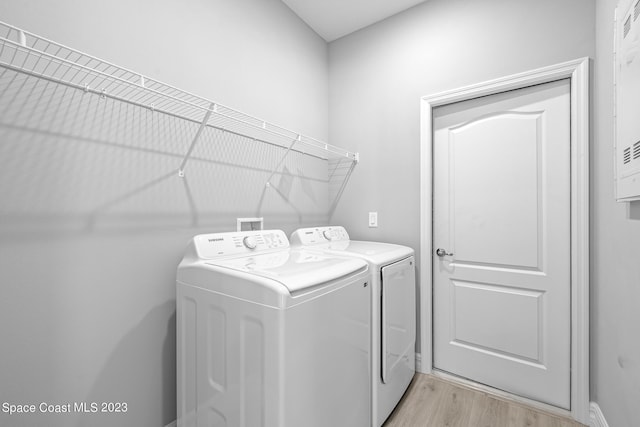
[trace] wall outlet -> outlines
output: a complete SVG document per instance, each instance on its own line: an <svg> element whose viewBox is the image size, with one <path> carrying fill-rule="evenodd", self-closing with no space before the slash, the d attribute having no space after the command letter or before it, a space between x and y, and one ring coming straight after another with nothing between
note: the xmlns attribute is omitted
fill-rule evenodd
<svg viewBox="0 0 640 427"><path fill-rule="evenodd" d="M371 229L372 228L378 227L378 213L376 212L369 212L369 216L368 225Z"/></svg>

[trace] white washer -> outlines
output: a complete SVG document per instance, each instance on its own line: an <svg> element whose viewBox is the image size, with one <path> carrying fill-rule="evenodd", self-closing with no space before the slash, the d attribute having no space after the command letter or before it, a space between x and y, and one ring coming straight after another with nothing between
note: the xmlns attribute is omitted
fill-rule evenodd
<svg viewBox="0 0 640 427"><path fill-rule="evenodd" d="M368 262L372 276L372 291L371 328L372 360L371 364L372 390L372 426L379 427L384 423L407 389L415 373L415 340L416 334L415 269L414 250L405 246L376 242L352 241L343 226L304 228L295 231L291 237L291 245L317 251L321 253L362 259Z"/></svg>
<svg viewBox="0 0 640 427"><path fill-rule="evenodd" d="M369 394L370 328L370 277L367 263L361 260L343 258L302 250L292 250L284 233L279 230L198 235L193 238L177 271L177 407L178 426L263 426L267 427L332 426L369 426L371 422Z"/></svg>

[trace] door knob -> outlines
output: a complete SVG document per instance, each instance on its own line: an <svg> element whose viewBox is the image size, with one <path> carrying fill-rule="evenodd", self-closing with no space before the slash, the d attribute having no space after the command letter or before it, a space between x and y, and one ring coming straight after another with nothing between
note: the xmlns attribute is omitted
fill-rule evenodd
<svg viewBox="0 0 640 427"><path fill-rule="evenodd" d="M436 250L436 254L440 257L447 256L452 256L455 254L451 253L447 253L445 249L439 248Z"/></svg>

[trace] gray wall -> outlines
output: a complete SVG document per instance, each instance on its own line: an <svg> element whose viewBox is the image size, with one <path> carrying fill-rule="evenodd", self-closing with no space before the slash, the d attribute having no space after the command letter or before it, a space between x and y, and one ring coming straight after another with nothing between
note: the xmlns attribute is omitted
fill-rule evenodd
<svg viewBox="0 0 640 427"><path fill-rule="evenodd" d="M614 199L613 168L613 52L613 18L617 0L597 0L596 5L596 56L594 78L595 87L593 101L593 136L591 168L592 201L591 222L591 398L599 404L610 427L636 427L640 418L638 404L640 400L640 343L639 337L640 313L640 202L626 203L616 203Z"/></svg>
<svg viewBox="0 0 640 427"><path fill-rule="evenodd" d="M263 186L284 150L208 129L181 179L175 173L198 125L19 75L4 73L0 79L0 335L0 402L19 403L127 402L128 413L117 415L0 415L0 426L163 426L175 420L175 271L189 237L197 233L232 230L237 216L265 215L265 226L292 231L295 227L326 223L330 207L327 163L293 153L273 180L278 192ZM1 20L275 123L318 138L327 139L328 80L326 44L279 0L136 1L4 0L0 3Z"/></svg>
<svg viewBox="0 0 640 427"><path fill-rule="evenodd" d="M594 2L581 0L550 0L534 1L486 0L481 2L464 0L431 0L382 22L335 41L329 45L330 110L330 139L334 144L347 146L361 153L362 161L353 173L331 222L344 225L353 238L397 242L419 249L420 209L420 97L577 58L594 55ZM379 228L367 228L367 211L379 211Z"/></svg>

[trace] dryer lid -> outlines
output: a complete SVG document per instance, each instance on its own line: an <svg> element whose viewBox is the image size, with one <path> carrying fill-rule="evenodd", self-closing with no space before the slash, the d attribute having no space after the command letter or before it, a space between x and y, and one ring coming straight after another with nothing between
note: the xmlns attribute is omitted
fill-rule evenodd
<svg viewBox="0 0 640 427"><path fill-rule="evenodd" d="M409 256L413 254L413 250L409 247L395 244L378 242L358 241L340 241L336 242L332 242L324 246L324 249L337 252L347 252L356 255L379 258L391 259Z"/></svg>
<svg viewBox="0 0 640 427"><path fill-rule="evenodd" d="M362 260L351 258L338 258L330 255L301 250L285 250L277 252L222 260L209 264L240 271L276 281L283 285L292 293L308 288L335 281L367 269L367 263Z"/></svg>
<svg viewBox="0 0 640 427"><path fill-rule="evenodd" d="M301 248L343 256L354 256L362 258L373 264L380 265L384 265L397 260L409 257L414 254L413 249L409 247L390 243L350 240L349 235L343 227L339 226L324 226L322 227L302 228L293 232L291 236L291 243L292 247Z"/></svg>
<svg viewBox="0 0 640 427"><path fill-rule="evenodd" d="M409 247L395 244L377 242L359 241L338 241L320 245L316 245L315 248L309 247L310 250L320 250L325 253L342 256L353 256L361 258L375 265L384 265L414 255L413 249Z"/></svg>

